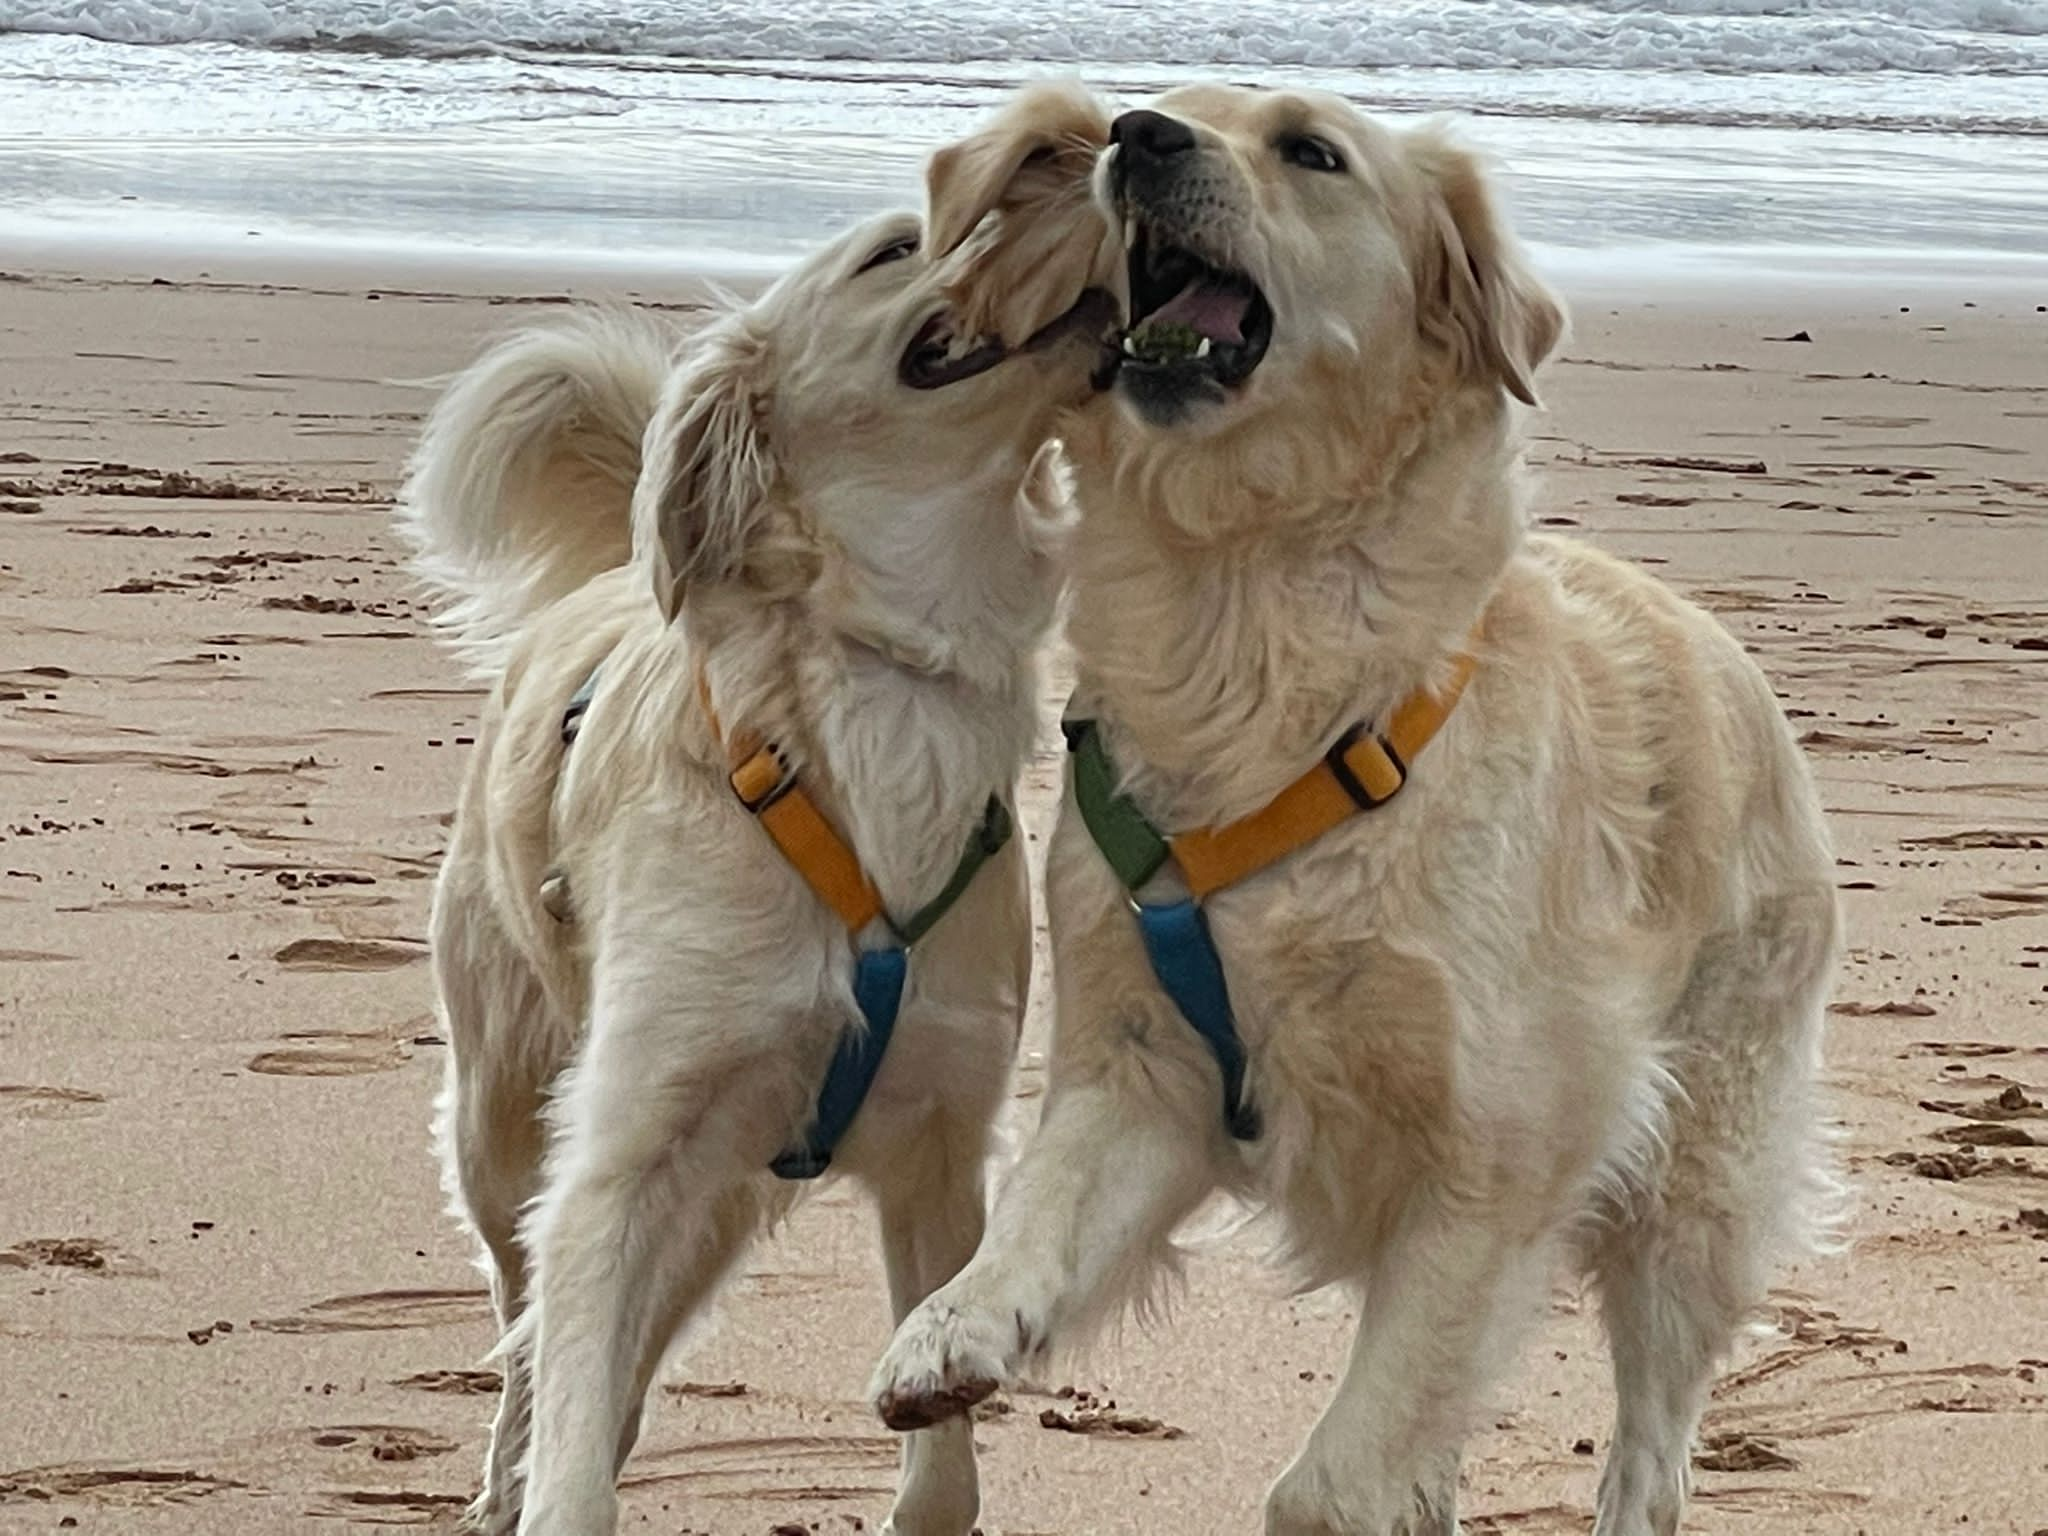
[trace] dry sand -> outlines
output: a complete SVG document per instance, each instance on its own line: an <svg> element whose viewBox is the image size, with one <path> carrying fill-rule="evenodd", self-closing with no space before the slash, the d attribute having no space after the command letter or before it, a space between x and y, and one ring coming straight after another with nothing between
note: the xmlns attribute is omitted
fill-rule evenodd
<svg viewBox="0 0 2048 1536"><path fill-rule="evenodd" d="M442 1059L421 947L431 879L480 701L427 638L385 524L385 504L426 397L379 381L446 370L531 308L439 294L21 277L0 283L0 631L0 1530L249 1533L446 1524L471 1488L492 1403L485 1296L439 1197L425 1132ZM1580 310L1533 447L1543 519L1645 562L1719 613L1768 667L1807 741L1834 818L1851 943L1833 1019L1830 1076L1859 1202L1850 1252L1788 1273L1713 1406L1691 1531L1895 1535L2048 1530L2048 725L2048 296L1892 293ZM1286 1298L1246 1251L1203 1256L1171 1321L1106 1349L1061 1382L1091 1396L1013 1395L983 1422L988 1533L1241 1532L1327 1394L1352 1320L1341 1297ZM766 1245L656 1399L626 1479L629 1532L872 1531L887 1508L896 1448L859 1401L885 1322L869 1220L850 1191L827 1190ZM1468 1531L1584 1532L1609 1416L1603 1354L1579 1299L1562 1296L1470 1447ZM1033 1054L1019 1077L1017 1120L1028 1124L1040 1076Z"/></svg>

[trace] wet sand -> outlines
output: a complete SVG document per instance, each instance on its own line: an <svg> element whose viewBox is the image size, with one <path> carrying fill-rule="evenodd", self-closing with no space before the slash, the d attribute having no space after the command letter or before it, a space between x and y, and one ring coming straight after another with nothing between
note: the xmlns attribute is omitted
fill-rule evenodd
<svg viewBox="0 0 2048 1536"><path fill-rule="evenodd" d="M442 293L9 275L0 290L0 1528L243 1534L448 1524L473 1485L494 1390L485 1292L442 1205L425 1129L443 1058L422 951L430 884L481 700L427 636L387 527L387 504L428 394L385 381L446 372L539 304ZM2048 294L1874 289L1795 298L1730 290L1626 307L1577 299L1578 333L1545 377L1551 411L1533 423L1539 519L1643 562L1721 615L1767 667L1811 752L1835 826L1850 944L1834 1007L1829 1078L1858 1200L1850 1251L1782 1275L1760 1335L1715 1394L1689 1532L2036 1533L2048 1519L2048 459ZM1339 1295L1288 1299L1246 1248L1202 1254L1172 1315L983 1419L987 1533L1242 1532L1329 1392L1353 1317ZM626 1480L627 1530L731 1534L873 1531L886 1511L896 1449L860 1401L886 1322L870 1219L851 1190L827 1189L765 1245L655 1396ZM1562 1293L1470 1445L1464 1511L1472 1533L1584 1532L1607 1434L1605 1363L1588 1305ZM1034 1116L1043 1015L1034 1016L1012 1118ZM1034 769L1032 806L1041 829L1056 756Z"/></svg>

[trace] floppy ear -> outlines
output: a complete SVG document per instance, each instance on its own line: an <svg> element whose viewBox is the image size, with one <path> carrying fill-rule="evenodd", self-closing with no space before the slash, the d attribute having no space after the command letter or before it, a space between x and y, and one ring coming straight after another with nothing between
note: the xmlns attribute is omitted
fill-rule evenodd
<svg viewBox="0 0 2048 1536"><path fill-rule="evenodd" d="M648 427L633 507L634 546L651 568L654 594L666 620L676 619L686 588L695 583L728 581L740 576L763 519L775 472L763 424L764 346L746 327L744 315L734 315L703 335L697 348L670 383Z"/></svg>
<svg viewBox="0 0 2048 1536"><path fill-rule="evenodd" d="M1434 129L1413 133L1409 140L1426 181L1434 226L1429 235L1436 247L1421 296L1424 327L1448 345L1464 377L1497 383L1523 404L1537 405L1532 375L1559 342L1565 318L1560 303L1531 271L1497 207L1479 158Z"/></svg>
<svg viewBox="0 0 2048 1536"><path fill-rule="evenodd" d="M1120 264L1120 248L1093 200L1091 184L1097 158L1108 143L1109 119L1106 109L1078 84L1046 82L1022 90L981 133L938 151L928 165L928 252L933 261L960 253L944 289L960 334L993 337L1017 347L1070 308L1088 287L1110 285Z"/></svg>
<svg viewBox="0 0 2048 1536"><path fill-rule="evenodd" d="M1084 190L1097 153L1108 145L1110 119L1104 107L1077 81L1044 81L1022 88L982 132L937 150L928 163L926 177L928 250L933 260L951 253L998 207L1022 205L1053 194L1077 179Z"/></svg>

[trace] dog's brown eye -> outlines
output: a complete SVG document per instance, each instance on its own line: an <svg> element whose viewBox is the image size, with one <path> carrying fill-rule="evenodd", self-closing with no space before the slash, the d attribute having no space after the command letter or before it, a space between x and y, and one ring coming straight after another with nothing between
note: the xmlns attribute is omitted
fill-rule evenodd
<svg viewBox="0 0 2048 1536"><path fill-rule="evenodd" d="M918 236L907 236L893 240L872 253L856 271L856 275L893 262L908 258L916 254L920 244Z"/></svg>
<svg viewBox="0 0 2048 1536"><path fill-rule="evenodd" d="M1345 163L1341 155L1326 141L1311 135L1291 135L1281 140L1278 146L1282 158L1296 167L1323 173L1339 173L1345 169Z"/></svg>

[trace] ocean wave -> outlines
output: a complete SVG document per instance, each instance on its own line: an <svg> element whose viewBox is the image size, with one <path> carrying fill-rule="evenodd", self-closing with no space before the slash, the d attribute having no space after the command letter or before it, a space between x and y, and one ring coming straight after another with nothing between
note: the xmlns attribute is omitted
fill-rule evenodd
<svg viewBox="0 0 2048 1536"><path fill-rule="evenodd" d="M751 60L1304 67L1326 70L1419 68L1559 68L1735 74L2048 74L2048 0L1461 0L1335 0L1310 7L1297 0L1187 0L1161 7L1130 0L1018 0L985 10L937 0L854 7L835 0L786 0L772 8L725 0L365 0L0 0L0 31L63 33L128 44L230 43L257 47L415 54L538 53L725 61Z"/></svg>

